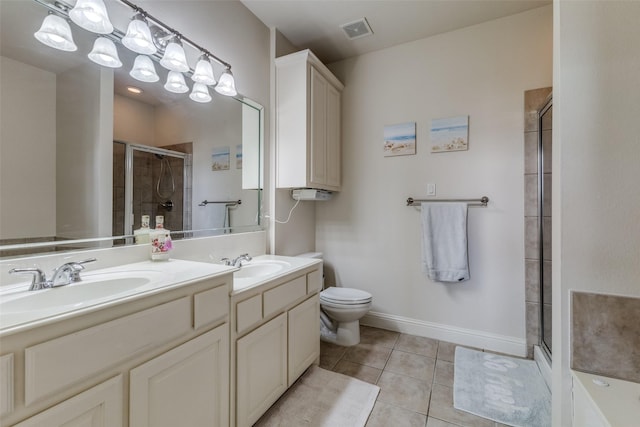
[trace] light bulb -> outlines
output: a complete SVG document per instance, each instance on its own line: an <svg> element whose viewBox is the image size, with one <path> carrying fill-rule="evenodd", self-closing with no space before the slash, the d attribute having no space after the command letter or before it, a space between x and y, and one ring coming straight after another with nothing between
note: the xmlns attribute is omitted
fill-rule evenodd
<svg viewBox="0 0 640 427"><path fill-rule="evenodd" d="M193 74L191 78L194 82L201 83L207 85L213 85L217 83L213 74L213 69L211 63L206 55L202 55L197 63Z"/></svg>
<svg viewBox="0 0 640 427"><path fill-rule="evenodd" d="M212 99L209 93L208 89L206 85L202 83L194 83L193 90L189 96L193 101L201 103L206 103L211 101Z"/></svg>
<svg viewBox="0 0 640 427"><path fill-rule="evenodd" d="M135 60L132 68L129 74L137 80L145 82L157 82L159 78L152 60L148 56L142 55L138 55Z"/></svg>
<svg viewBox="0 0 640 427"><path fill-rule="evenodd" d="M73 40L70 27L66 20L59 16L50 14L44 18L41 28L33 35L37 40L48 46L65 51L76 51L77 47Z"/></svg>
<svg viewBox="0 0 640 427"><path fill-rule="evenodd" d="M92 51L88 55L89 59L98 64L101 65L112 68L118 68L122 66L122 63L119 58L115 44L109 39L104 37L100 37L95 40Z"/></svg>
<svg viewBox="0 0 640 427"><path fill-rule="evenodd" d="M165 68L172 71L183 72L189 71L189 66L187 62L184 50L182 46L179 42L173 41L167 45L163 57L159 63Z"/></svg>
<svg viewBox="0 0 640 427"><path fill-rule="evenodd" d="M165 83L164 87L167 91L175 93L185 93L188 91L188 87L181 72L171 71L168 74L166 83Z"/></svg>
<svg viewBox="0 0 640 427"><path fill-rule="evenodd" d="M233 96L237 95L237 91L235 87L235 83L234 78L229 68L227 68L220 77L218 83L215 87L216 92L226 96Z"/></svg>
<svg viewBox="0 0 640 427"><path fill-rule="evenodd" d="M154 44L151 35L150 30L142 15L138 13L129 23L126 35L122 39L122 43L129 49L137 53L151 55L156 53L157 49Z"/></svg>
<svg viewBox="0 0 640 427"><path fill-rule="evenodd" d="M70 19L79 26L89 31L100 34L109 34L115 29L109 19L106 7L103 0L78 0L76 4L69 13Z"/></svg>

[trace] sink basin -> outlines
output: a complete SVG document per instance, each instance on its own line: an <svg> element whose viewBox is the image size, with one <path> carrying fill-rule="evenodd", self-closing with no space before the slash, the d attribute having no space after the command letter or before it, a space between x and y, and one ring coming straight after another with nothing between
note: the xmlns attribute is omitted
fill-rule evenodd
<svg viewBox="0 0 640 427"><path fill-rule="evenodd" d="M291 266L287 261L267 260L254 260L242 266L239 270L234 273L234 279L240 279L259 278L275 274Z"/></svg>
<svg viewBox="0 0 640 427"><path fill-rule="evenodd" d="M37 291L25 291L17 293L13 298L2 301L2 310L3 314L44 311L54 308L63 311L85 307L95 304L107 298L116 297L121 294L133 292L149 284L158 273L154 271L137 272L133 273L122 272L97 274L93 275L87 274L81 282L59 287Z"/></svg>

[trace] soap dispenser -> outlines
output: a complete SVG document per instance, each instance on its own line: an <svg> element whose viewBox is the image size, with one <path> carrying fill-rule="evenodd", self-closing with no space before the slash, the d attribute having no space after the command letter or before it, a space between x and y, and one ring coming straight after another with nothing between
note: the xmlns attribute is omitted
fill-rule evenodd
<svg viewBox="0 0 640 427"><path fill-rule="evenodd" d="M134 230L134 238L136 244L143 244L150 243L150 215L142 215L141 220L141 228Z"/></svg>
<svg viewBox="0 0 640 427"><path fill-rule="evenodd" d="M170 235L170 231L164 228L164 216L156 216L156 228L150 232L151 248L151 259L154 261L161 261L169 259L169 254L172 248L172 243Z"/></svg>

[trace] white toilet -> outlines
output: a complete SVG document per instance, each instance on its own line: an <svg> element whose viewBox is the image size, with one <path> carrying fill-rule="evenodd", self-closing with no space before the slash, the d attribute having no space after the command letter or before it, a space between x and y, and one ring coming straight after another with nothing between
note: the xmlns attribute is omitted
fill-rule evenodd
<svg viewBox="0 0 640 427"><path fill-rule="evenodd" d="M344 346L352 346L360 343L359 321L363 316L367 314L371 307L372 297L370 293L360 290L352 288L338 287L330 287L320 292L321 320L321 340ZM322 253L315 252L298 255L304 257L322 259Z"/></svg>

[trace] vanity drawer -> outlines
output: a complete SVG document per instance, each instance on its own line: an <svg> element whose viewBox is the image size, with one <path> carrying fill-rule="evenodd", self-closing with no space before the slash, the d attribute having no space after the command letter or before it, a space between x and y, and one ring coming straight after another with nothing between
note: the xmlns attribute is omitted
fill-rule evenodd
<svg viewBox="0 0 640 427"><path fill-rule="evenodd" d="M239 302L236 306L236 329L237 333L242 333L250 326L262 320L262 295L258 294L246 300Z"/></svg>
<svg viewBox="0 0 640 427"><path fill-rule="evenodd" d="M205 325L210 324L227 316L228 312L228 289L226 285L201 292L194 295L194 324L193 326L196 330Z"/></svg>
<svg viewBox="0 0 640 427"><path fill-rule="evenodd" d="M286 307L297 300L301 299L306 295L307 291L306 285L307 285L306 275L292 280L265 292L263 301L264 315L266 317Z"/></svg>
<svg viewBox="0 0 640 427"><path fill-rule="evenodd" d="M127 359L134 357L190 332L192 328L191 307L191 297L185 297L87 329L42 343L25 349L25 406L80 381L88 379L95 375L121 363Z"/></svg>
<svg viewBox="0 0 640 427"><path fill-rule="evenodd" d="M320 291L322 287L322 274L321 270L316 270L307 274L307 293L309 294Z"/></svg>

